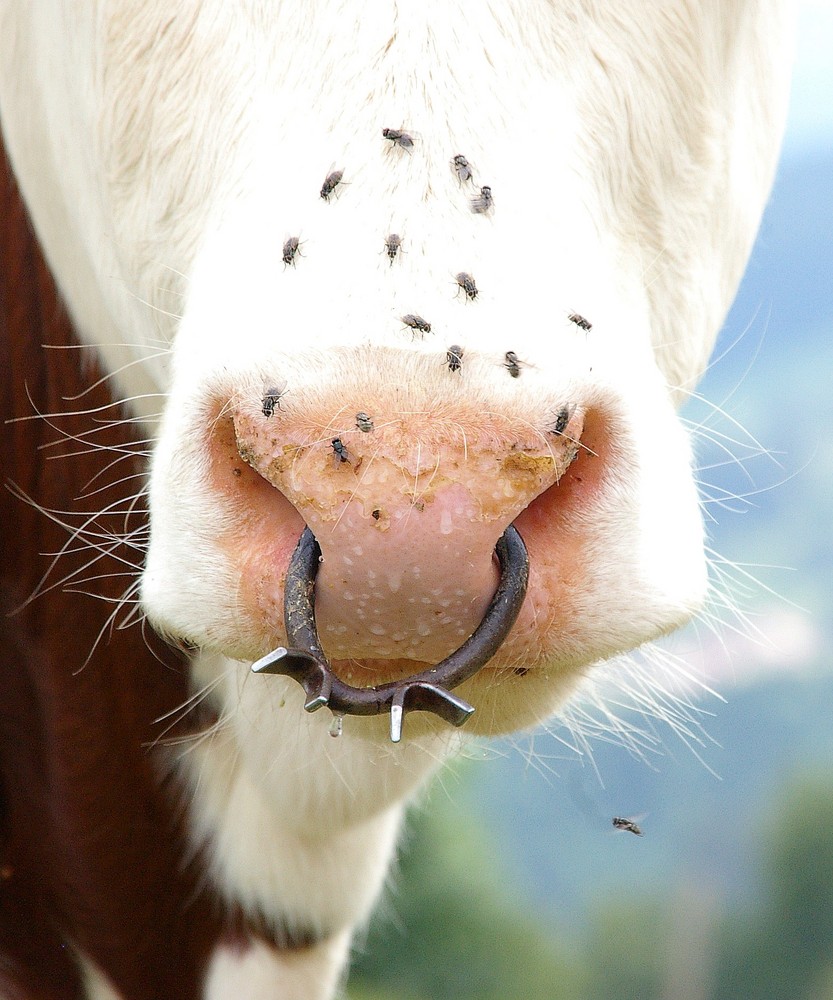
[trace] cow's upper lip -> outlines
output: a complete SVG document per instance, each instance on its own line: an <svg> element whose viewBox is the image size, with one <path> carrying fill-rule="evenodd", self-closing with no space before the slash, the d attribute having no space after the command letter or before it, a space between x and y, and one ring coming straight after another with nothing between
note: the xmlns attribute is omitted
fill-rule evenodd
<svg viewBox="0 0 833 1000"><path fill-rule="evenodd" d="M319 566L320 549L311 529L305 528L290 562L285 589L285 621L289 647L279 647L255 663L252 668L256 673L277 673L294 677L306 691L305 709L311 712L327 704L335 714L370 715L391 712L391 740L399 742L404 713L414 710L430 711L459 727L469 718L475 708L449 690L475 674L497 652L518 617L527 590L529 565L526 548L517 530L511 524L499 540L495 549L501 568L500 582L479 626L458 649L435 666L397 681L363 688L350 686L334 673L321 647L315 620L314 605L315 577Z"/></svg>

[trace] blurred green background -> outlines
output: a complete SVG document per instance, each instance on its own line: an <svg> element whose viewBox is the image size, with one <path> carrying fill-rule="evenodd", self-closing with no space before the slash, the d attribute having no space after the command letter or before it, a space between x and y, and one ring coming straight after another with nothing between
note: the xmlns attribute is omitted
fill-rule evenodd
<svg viewBox="0 0 833 1000"><path fill-rule="evenodd" d="M521 896L507 891L512 881L477 826L435 796L430 809L413 828L392 899L359 949L351 980L351 1000L508 1000L815 1000L833 997L833 779L807 772L775 791L780 808L764 818L749 840L756 853L756 889L748 900L727 905L718 883L684 876L662 886L651 881L595 893L580 930L545 918ZM634 839L633 849L650 853L650 843Z"/></svg>

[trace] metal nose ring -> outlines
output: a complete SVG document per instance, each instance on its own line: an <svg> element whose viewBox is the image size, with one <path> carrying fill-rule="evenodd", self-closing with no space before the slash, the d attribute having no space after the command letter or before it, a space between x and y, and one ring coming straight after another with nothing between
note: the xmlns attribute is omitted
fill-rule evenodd
<svg viewBox="0 0 833 1000"><path fill-rule="evenodd" d="M472 676L495 655L517 619L527 590L529 566L527 550L517 529L510 525L498 541L495 549L500 565L501 575L497 589L479 626L457 650L434 667L401 680L364 688L354 687L342 681L334 674L321 647L314 614L315 579L320 562L320 548L311 530L305 527L291 559L286 579L284 614L289 647L279 647L254 663L252 669L254 673L287 675L298 681L306 693L305 710L312 712L326 705L337 715L372 715L391 712L390 738L394 742L400 742L404 715L419 710L432 712L455 726L461 726L474 712L474 707L449 691Z"/></svg>

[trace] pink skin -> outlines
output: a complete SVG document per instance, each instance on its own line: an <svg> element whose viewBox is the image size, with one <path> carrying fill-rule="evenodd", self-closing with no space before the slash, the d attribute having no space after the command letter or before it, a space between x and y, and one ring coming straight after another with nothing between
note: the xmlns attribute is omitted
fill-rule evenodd
<svg viewBox="0 0 833 1000"><path fill-rule="evenodd" d="M527 646L540 645L541 621L552 618L551 576L564 577L577 559L578 536L562 518L562 544L553 546L553 531L560 519L554 509L593 478L583 474L576 443L583 430L585 416L577 407L562 434L520 433L494 414L486 430L450 441L447 426L432 427L433 421L402 418L377 427L370 433L343 433L347 462L335 452L324 421L312 437L278 411L268 418L248 403L231 406L231 422L217 421L212 451L214 484L225 493L235 514L226 547L240 570L239 600L256 610L273 647L283 641L283 587L287 564L305 522L317 537L323 556L316 584L316 614L323 647L341 678L358 686L410 674L449 655L477 627L498 583L499 569L493 548L508 524L516 522L531 554L531 585L520 619L494 663L503 668L526 659ZM561 603L569 619L569 600Z"/></svg>

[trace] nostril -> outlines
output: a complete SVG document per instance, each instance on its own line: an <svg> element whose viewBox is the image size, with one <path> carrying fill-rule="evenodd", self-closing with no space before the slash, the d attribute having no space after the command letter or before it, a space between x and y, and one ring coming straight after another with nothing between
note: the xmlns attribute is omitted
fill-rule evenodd
<svg viewBox="0 0 833 1000"><path fill-rule="evenodd" d="M563 494L562 503L570 503L569 496L574 492L581 492L585 501L600 489L607 472L610 457L612 428L611 420L599 409L591 407L582 413L580 421L575 420L576 408L572 403L563 407L557 414L552 433L567 439L575 448L573 457L559 484Z"/></svg>
<svg viewBox="0 0 833 1000"><path fill-rule="evenodd" d="M216 494L220 496L230 516L247 520L254 516L271 516L281 520L292 511L300 518L296 509L285 496L254 467L247 456L246 447L241 447L236 434L233 418L227 414L212 420L208 446L211 487ZM277 403L277 396L271 396L271 389L264 398L263 412L265 416L271 416Z"/></svg>
<svg viewBox="0 0 833 1000"><path fill-rule="evenodd" d="M252 601L262 608L268 604L268 615L279 629L281 619L276 613L277 606L271 592L280 584L293 548L305 526L304 518L293 503L271 482L254 469L239 446L232 416L220 409L220 415L210 422L210 431L207 443L209 491L214 507L221 510L224 523L220 536L222 545L231 565L237 567L239 599ZM268 420L271 415L264 412L270 407L265 405L262 419ZM271 407L271 390L264 397Z"/></svg>
<svg viewBox="0 0 833 1000"><path fill-rule="evenodd" d="M606 476L610 446L610 424L600 410L591 407L579 416L575 404L566 404L555 413L550 430L552 436L566 440L573 448L573 457L558 480L534 498L517 519L519 529L529 528L531 522L547 525L547 529L555 534L565 529L568 524L578 522L585 523L592 518L592 506Z"/></svg>

